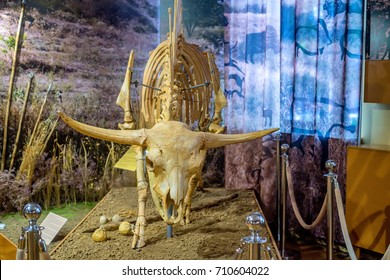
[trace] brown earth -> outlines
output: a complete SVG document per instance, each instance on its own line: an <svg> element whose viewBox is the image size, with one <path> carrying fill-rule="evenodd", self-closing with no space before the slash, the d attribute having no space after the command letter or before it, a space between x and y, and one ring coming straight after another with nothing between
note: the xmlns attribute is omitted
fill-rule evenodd
<svg viewBox="0 0 390 280"><path fill-rule="evenodd" d="M72 230L65 239L54 247L50 244L51 257L58 260L105 259L184 259L232 259L236 250L240 245L241 238L250 234L245 224L246 216L255 211L259 211L254 195L251 191L230 191L225 189L215 188L196 192L193 201L190 224L184 226L178 225L173 226L173 238L166 238L166 225L158 215L150 198L147 203L146 217L149 221L146 230L146 246L140 249L131 249L132 236L123 236L117 230L107 231L108 240L104 242L96 242L92 240L92 231L99 226L99 218L103 215L112 218L115 214L132 213L124 219L134 223L136 218L137 204L136 188L130 187L125 188L114 188L89 214L81 224ZM229 200L217 203L225 198ZM243 258L248 258L244 253Z"/></svg>

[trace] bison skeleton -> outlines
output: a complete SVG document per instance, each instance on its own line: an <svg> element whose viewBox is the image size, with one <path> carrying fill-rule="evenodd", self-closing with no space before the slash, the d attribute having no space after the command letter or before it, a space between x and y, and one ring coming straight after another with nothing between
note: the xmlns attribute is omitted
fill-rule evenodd
<svg viewBox="0 0 390 280"><path fill-rule="evenodd" d="M99 128L78 122L61 112L59 114L65 123L77 131L88 136L120 144L131 145L136 154L136 166L138 201L138 216L136 222L132 244L132 248L145 246L145 209L149 188L156 208L163 219L169 226L176 223L185 224L190 222L191 199L196 188L202 184L202 170L206 155L207 149L221 147L227 145L245 142L262 137L273 132L278 129L269 129L250 133L229 135L220 133L224 128L221 124L221 110L227 104L219 84L219 74L211 54L203 53L198 46L187 43L181 33L177 32L177 27L181 21L181 0L175 0L175 21L173 30L169 32L167 40L163 42L151 53L144 72L141 106L141 111L137 130L130 104L130 89L133 58L133 51L130 55L128 70L120 93L117 102L125 111L124 123L119 125L121 130ZM198 126L198 132L191 128L196 122ZM214 117L209 118L211 110L213 104Z"/></svg>

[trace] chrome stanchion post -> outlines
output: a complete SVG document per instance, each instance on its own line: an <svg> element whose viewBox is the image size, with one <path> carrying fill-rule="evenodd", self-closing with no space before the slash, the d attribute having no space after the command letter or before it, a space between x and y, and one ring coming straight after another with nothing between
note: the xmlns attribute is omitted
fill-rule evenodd
<svg viewBox="0 0 390 280"><path fill-rule="evenodd" d="M264 236L265 228L265 219L262 214L258 212L255 212L247 217L246 222L247 226L251 232L251 236L243 237L242 242L248 245L249 255L249 260L261 260L262 251L262 245L267 242L267 238L260 236L260 232Z"/></svg>
<svg viewBox="0 0 390 280"><path fill-rule="evenodd" d="M287 183L286 170L286 166L288 159L288 157L287 152L289 148L289 144L282 144L281 146L282 158L283 158L282 163L282 169L281 190L281 198L280 202L281 206L281 231L280 246L280 250L282 259L286 258L285 253L285 242L286 228L285 230L286 224L286 214L287 192Z"/></svg>
<svg viewBox="0 0 390 280"><path fill-rule="evenodd" d="M334 172L335 167L336 169L336 164L333 160L330 160L326 161L325 166L328 170L328 174L324 175L327 177L327 193L328 197L327 208L327 246L326 255L328 260L333 260L334 235L333 214L334 195L334 191L332 181L335 175Z"/></svg>
<svg viewBox="0 0 390 280"><path fill-rule="evenodd" d="M16 254L16 260L24 260L25 258L26 240L25 235L25 231L24 227L21 227L21 234L18 240L18 242Z"/></svg>
<svg viewBox="0 0 390 280"><path fill-rule="evenodd" d="M243 247L247 244L242 240L241 239L241 243L240 245L235 251L235 253L233 259L236 260L241 260L244 253Z"/></svg>
<svg viewBox="0 0 390 280"><path fill-rule="evenodd" d="M281 167L280 156L281 158L280 149L280 142L282 138L281 133L277 133L274 138L276 142L276 172L277 192L276 199L277 219L277 241L279 248L281 245L281 218L282 220L281 213L282 213L281 208Z"/></svg>
<svg viewBox="0 0 390 280"><path fill-rule="evenodd" d="M40 251L43 246L42 242L44 243L43 239L41 239L41 227L37 226L37 221L40 217L42 213L42 209L38 204L34 203L28 203L23 209L23 216L28 219L29 225L22 229L22 236L26 233L26 243L27 247L26 250L27 260L40 260Z"/></svg>

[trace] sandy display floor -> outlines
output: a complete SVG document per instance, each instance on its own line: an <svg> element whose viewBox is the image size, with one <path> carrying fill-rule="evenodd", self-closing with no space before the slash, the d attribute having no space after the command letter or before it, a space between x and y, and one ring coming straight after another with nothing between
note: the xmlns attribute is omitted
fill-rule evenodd
<svg viewBox="0 0 390 280"><path fill-rule="evenodd" d="M99 227L99 220L101 216L112 217L118 214L131 223L135 222L137 210L137 197L136 188L128 187L124 188L115 188L87 215L85 219L66 236L51 252L52 259L64 260L71 259L77 260L86 259L166 259L233 259L236 250L240 245L241 237L251 235L245 223L247 215L259 209L252 191L234 191L217 188L212 188L199 191L194 195L191 216L191 223L187 225L173 225L173 238L166 239L166 225L158 215L151 198L147 202L146 218L148 222L146 229L146 246L139 249L131 249L132 235L128 236L121 235L117 229L107 230L108 240L103 242L95 242L92 238L93 229ZM247 254L242 254L243 259L247 259Z"/></svg>

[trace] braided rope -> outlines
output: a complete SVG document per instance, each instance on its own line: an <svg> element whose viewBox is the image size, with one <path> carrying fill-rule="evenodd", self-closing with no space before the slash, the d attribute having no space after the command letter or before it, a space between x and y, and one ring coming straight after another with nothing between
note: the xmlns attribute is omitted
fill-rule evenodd
<svg viewBox="0 0 390 280"><path fill-rule="evenodd" d="M348 231L346 222L341 194L338 182L336 178L333 178L335 196L338 213L339 218L343 236L344 238L345 244L347 248L349 255L352 260L357 260L357 258L352 245Z"/></svg>
<svg viewBox="0 0 390 280"><path fill-rule="evenodd" d="M335 195L338 213L341 227L344 239L349 255L352 260L356 260L359 258L357 258L351 242L347 227L342 201L341 194L338 182L336 178L333 178L333 182L335 185ZM390 245L389 245L385 253L381 259L382 260L390 260Z"/></svg>
<svg viewBox="0 0 390 280"><path fill-rule="evenodd" d="M16 252L16 260L25 260L26 258L26 253L24 249L20 249L18 248Z"/></svg>
<svg viewBox="0 0 390 280"><path fill-rule="evenodd" d="M390 245L389 245L386 251L381 260L390 260Z"/></svg>
<svg viewBox="0 0 390 280"><path fill-rule="evenodd" d="M291 169L287 160L286 161L286 170L287 184L293 210L296 217L298 221L302 227L309 230L315 228L319 223L324 216L326 212L327 200L328 193L326 193L325 199L319 214L313 223L309 225L305 223L300 213L297 205L293 188L292 178L291 173ZM351 260L357 260L357 258L349 235L347 226L345 216L341 194L338 182L337 177L333 177L332 182L334 185L334 190L337 208L340 224L342 231L344 240ZM390 244L386 251L381 260L390 260Z"/></svg>
<svg viewBox="0 0 390 280"><path fill-rule="evenodd" d="M315 220L312 224L306 224L301 215L297 205L295 196L293 188L292 178L291 173L291 169L289 165L288 161L286 161L286 173L288 189L291 202L294 213L298 221L302 227L308 230L310 230L314 228L318 225L325 215L327 208L327 200L328 194L327 192L322 206L319 214Z"/></svg>

